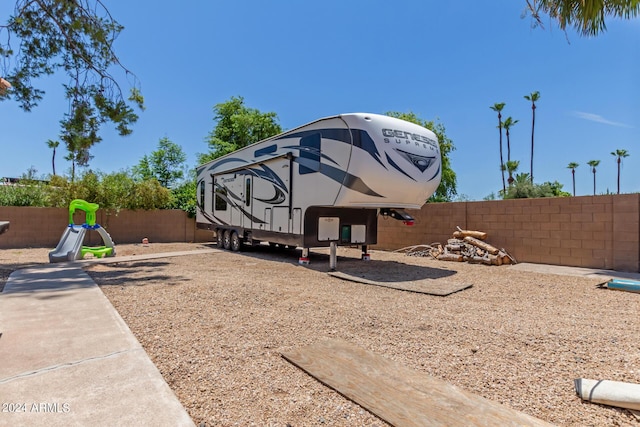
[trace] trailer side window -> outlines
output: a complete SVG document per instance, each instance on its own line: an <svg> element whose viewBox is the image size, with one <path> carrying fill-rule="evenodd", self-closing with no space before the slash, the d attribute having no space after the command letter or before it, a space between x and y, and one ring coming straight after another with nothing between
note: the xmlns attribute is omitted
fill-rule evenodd
<svg viewBox="0 0 640 427"><path fill-rule="evenodd" d="M203 210L204 209L205 197L205 182L204 180L200 182L200 206Z"/></svg>
<svg viewBox="0 0 640 427"><path fill-rule="evenodd" d="M321 133L316 133L304 137L300 139L300 159L299 174L305 174L317 172L320 170L321 158L320 156L321 152Z"/></svg>
<svg viewBox="0 0 640 427"><path fill-rule="evenodd" d="M246 206L249 206L250 205L251 197L251 178L247 178L246 180L245 195L245 202Z"/></svg>
<svg viewBox="0 0 640 427"><path fill-rule="evenodd" d="M227 193L227 189L225 188L220 188L222 189L217 189L215 193L215 203L214 210L217 211L223 211L227 210L227 203L226 199Z"/></svg>

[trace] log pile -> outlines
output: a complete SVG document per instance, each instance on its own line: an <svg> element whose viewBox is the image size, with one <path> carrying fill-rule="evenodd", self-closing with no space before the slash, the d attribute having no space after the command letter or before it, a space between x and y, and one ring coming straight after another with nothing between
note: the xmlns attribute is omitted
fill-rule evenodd
<svg viewBox="0 0 640 427"><path fill-rule="evenodd" d="M487 233L470 230L462 230L458 226L452 238L448 240L446 246L439 243L433 243L429 245L418 245L405 248L395 251L398 252L404 252L410 256L428 256L435 259L446 261L477 263L489 265L496 265L515 264L516 260L503 248L499 249L484 241L487 237Z"/></svg>

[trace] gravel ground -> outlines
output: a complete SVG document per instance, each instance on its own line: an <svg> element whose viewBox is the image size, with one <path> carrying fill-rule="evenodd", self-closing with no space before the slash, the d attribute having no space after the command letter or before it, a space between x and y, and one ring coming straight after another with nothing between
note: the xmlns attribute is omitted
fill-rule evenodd
<svg viewBox="0 0 640 427"><path fill-rule="evenodd" d="M88 270L132 330L196 423L209 426L256 425L299 426L320 425L343 426L383 426L387 424L285 361L279 354L329 336L340 338L482 396L557 425L572 426L636 426L640 424L627 410L583 402L575 393L572 380L579 377L640 383L640 295L599 289L595 279L515 271L506 266L498 267L445 262L372 250L372 260L366 267L387 273L389 280L401 280L404 274L474 283L473 287L445 298L344 281L327 275L328 259L326 251L314 250L310 267L297 266L298 251L277 251L264 247L241 253L224 252L141 261L91 265ZM0 250L0 288L8 270L46 261L36 249L24 251ZM200 248L204 245L151 245L145 247L134 245L118 247L118 255ZM355 264L360 251L339 248L338 269Z"/></svg>

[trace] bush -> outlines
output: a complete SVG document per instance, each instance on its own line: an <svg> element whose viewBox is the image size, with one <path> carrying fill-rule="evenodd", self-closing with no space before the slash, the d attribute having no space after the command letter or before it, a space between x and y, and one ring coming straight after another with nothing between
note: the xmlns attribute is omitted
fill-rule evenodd
<svg viewBox="0 0 640 427"><path fill-rule="evenodd" d="M44 207L49 206L48 199L47 185L43 183L34 182L26 181L28 182L12 185L4 185L0 186L0 206L27 206Z"/></svg>
<svg viewBox="0 0 640 427"><path fill-rule="evenodd" d="M191 218L195 217L197 208L196 199L196 182L194 180L184 182L184 183L172 190L172 200L171 207L175 209L180 209L185 211L188 215Z"/></svg>
<svg viewBox="0 0 640 427"><path fill-rule="evenodd" d="M532 198L557 197L567 197L571 194L562 190L563 185L556 181L554 182L545 182L542 184L536 184L531 182L528 172L516 176L514 183L508 187L503 199Z"/></svg>
<svg viewBox="0 0 640 427"><path fill-rule="evenodd" d="M167 208L170 207L171 199L171 192L167 189L161 186L159 182L155 179L151 179L135 184L133 193L133 197L129 197L129 203L123 207L130 209L143 209L147 210Z"/></svg>
<svg viewBox="0 0 640 427"><path fill-rule="evenodd" d="M68 207L71 201L75 199L81 199L98 204L109 213L116 213L122 209L160 209L173 208L173 198L171 192L160 185L156 179L150 179L136 183L126 171L108 174L96 173L90 171L83 174L76 182L70 182L67 178L60 176L53 176L48 184L30 181L26 184L0 186L0 206Z"/></svg>

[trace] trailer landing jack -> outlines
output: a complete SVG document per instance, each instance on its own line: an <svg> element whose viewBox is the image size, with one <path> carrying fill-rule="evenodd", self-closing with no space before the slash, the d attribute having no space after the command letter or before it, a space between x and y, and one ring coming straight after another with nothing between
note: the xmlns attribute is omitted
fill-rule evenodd
<svg viewBox="0 0 640 427"><path fill-rule="evenodd" d="M370 261L370 255L367 250L367 245L362 245L362 252L361 259L364 261Z"/></svg>
<svg viewBox="0 0 640 427"><path fill-rule="evenodd" d="M310 263L309 258L309 248L303 248L302 251L301 255L298 262L301 265L307 265Z"/></svg>
<svg viewBox="0 0 640 427"><path fill-rule="evenodd" d="M335 271L337 266L337 242L330 242L330 271ZM309 248L303 248L300 256L298 262L299 265L307 265L310 263L309 254ZM366 261L370 261L370 255L368 251L367 245L362 245L362 249L361 260Z"/></svg>

